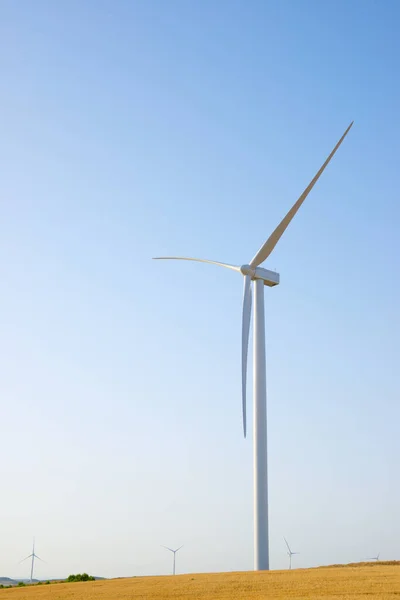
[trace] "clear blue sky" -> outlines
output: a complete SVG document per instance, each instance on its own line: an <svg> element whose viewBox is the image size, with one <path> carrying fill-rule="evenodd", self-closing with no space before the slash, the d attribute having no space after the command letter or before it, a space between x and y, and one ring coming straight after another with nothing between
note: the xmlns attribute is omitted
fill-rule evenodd
<svg viewBox="0 0 400 600"><path fill-rule="evenodd" d="M248 262L311 179L351 120L356 124L265 266L281 272L281 285L266 294L270 494L271 568L287 567L283 534L300 554L294 561L300 567L359 560L380 552L383 559L399 558L399 317L399 222L400 90L398 76L400 6L396 1L195 1L3 0L0 7L1 115L0 241L1 313L0 360L2 488L0 575L25 576L30 565L16 565L30 551L32 535L37 535L37 552L47 563L37 565L38 577L63 576L82 570L105 577L169 572L172 558L160 545L185 545L177 559L178 572L252 569L252 444L242 437L240 388L241 278L232 272L190 263L154 263L150 257L165 254L193 255L240 264Z"/></svg>

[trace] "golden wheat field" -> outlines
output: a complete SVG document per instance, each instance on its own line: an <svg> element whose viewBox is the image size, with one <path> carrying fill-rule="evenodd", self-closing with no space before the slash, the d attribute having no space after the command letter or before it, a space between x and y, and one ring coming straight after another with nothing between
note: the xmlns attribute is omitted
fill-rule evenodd
<svg viewBox="0 0 400 600"><path fill-rule="evenodd" d="M282 571L179 575L175 576L141 577L118 579L81 583L57 584L0 590L0 600L71 600L99 599L104 600L162 600L166 599L183 600L234 600L238 599L261 600L271 599L334 600L346 599L357 600L387 599L400 600L400 565L378 565L334 567Z"/></svg>

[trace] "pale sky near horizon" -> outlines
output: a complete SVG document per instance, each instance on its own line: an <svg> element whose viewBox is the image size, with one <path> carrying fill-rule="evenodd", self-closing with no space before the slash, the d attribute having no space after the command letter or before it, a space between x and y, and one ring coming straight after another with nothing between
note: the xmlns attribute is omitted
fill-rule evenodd
<svg viewBox="0 0 400 600"><path fill-rule="evenodd" d="M307 185L352 119L356 124L265 265L281 272L281 285L266 292L271 569L288 567L283 535L298 554L292 563L299 567L357 561L381 553L381 559L400 559L399 408L399 222L400 90L398 76L400 9L398 2L290 0L213 1L63 0L0 2L1 88L0 268L1 282L0 390L2 398L0 576L28 577L30 565L17 562L30 553L33 535L37 540L37 578L58 577L81 571L107 577L171 572L172 556L159 545L184 546L177 556L177 572L244 570L253 568L252 479L252 427L247 440L242 439L240 369L242 279L236 273L200 264L151 262L151 256L178 254L242 264L248 262Z"/></svg>

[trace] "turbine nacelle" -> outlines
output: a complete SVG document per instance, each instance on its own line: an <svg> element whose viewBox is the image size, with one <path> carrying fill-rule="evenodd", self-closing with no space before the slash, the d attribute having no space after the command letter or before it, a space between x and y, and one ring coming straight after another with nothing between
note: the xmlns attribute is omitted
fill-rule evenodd
<svg viewBox="0 0 400 600"><path fill-rule="evenodd" d="M260 279L264 281L264 285L272 287L279 285L280 280L280 276L277 272L266 269L259 267L257 267L253 276L252 279Z"/></svg>
<svg viewBox="0 0 400 600"><path fill-rule="evenodd" d="M278 273L260 267L252 268L250 265L246 264L240 267L240 271L243 276L250 276L251 280L262 279L267 286L272 287L279 284L280 279Z"/></svg>

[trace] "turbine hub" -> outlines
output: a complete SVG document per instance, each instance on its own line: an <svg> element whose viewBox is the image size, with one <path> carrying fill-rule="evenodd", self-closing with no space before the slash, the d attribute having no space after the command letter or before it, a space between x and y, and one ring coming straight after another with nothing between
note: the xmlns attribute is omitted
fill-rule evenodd
<svg viewBox="0 0 400 600"><path fill-rule="evenodd" d="M255 275L255 269L253 269L247 264L243 265L240 268L241 273L245 276L245 275L249 275L253 278Z"/></svg>

